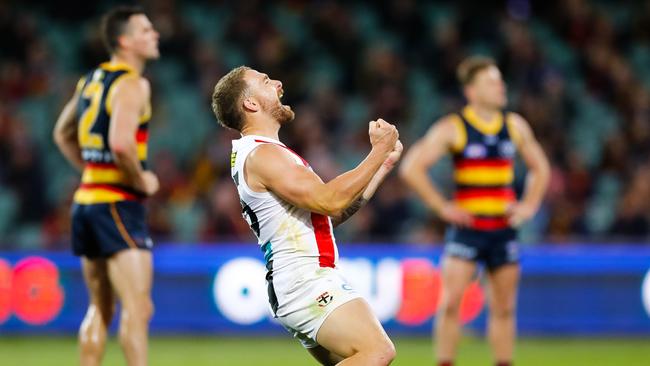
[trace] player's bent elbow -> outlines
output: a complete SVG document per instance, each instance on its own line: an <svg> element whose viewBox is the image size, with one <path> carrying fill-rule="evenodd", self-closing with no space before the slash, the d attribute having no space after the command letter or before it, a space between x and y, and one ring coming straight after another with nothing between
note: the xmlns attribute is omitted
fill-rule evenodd
<svg viewBox="0 0 650 366"><path fill-rule="evenodd" d="M548 162L545 159L538 162L533 167L529 168L529 171L537 177L545 182L548 182L550 178L551 172L551 168Z"/></svg>
<svg viewBox="0 0 650 366"><path fill-rule="evenodd" d="M55 134L53 138L55 145L60 149L58 150L63 151L68 146L77 142L73 140L62 134Z"/></svg>
<svg viewBox="0 0 650 366"><path fill-rule="evenodd" d="M551 170L550 162L545 158L544 158L541 165L542 165L542 173L546 178L548 180L550 178Z"/></svg>
<svg viewBox="0 0 650 366"><path fill-rule="evenodd" d="M114 156L118 158L123 157L127 154L126 153L127 150L124 145L115 144L111 144L110 147L110 149L113 155Z"/></svg>
<svg viewBox="0 0 650 366"><path fill-rule="evenodd" d="M343 209L338 209L336 210L330 210L323 214L327 215L325 216L334 217L338 217L342 216L342 215L344 211Z"/></svg>
<svg viewBox="0 0 650 366"><path fill-rule="evenodd" d="M341 215L344 211L352 202L356 196L356 194L347 189L333 186L325 184L314 191L309 192L309 198L310 204L308 204L310 211L333 217Z"/></svg>
<svg viewBox="0 0 650 366"><path fill-rule="evenodd" d="M346 207L345 203L343 202L330 202L322 206L322 214L332 217L336 217L342 215Z"/></svg>
<svg viewBox="0 0 650 366"><path fill-rule="evenodd" d="M322 199L318 205L318 209L317 212L331 217L336 217L341 215L351 202L348 202L349 200L342 198L332 198L328 199Z"/></svg>
<svg viewBox="0 0 650 366"><path fill-rule="evenodd" d="M346 210L349 206L353 204L355 200L359 197L360 192L353 191L348 189L348 190L339 191L330 199L326 201L328 209L328 215L332 217L341 216Z"/></svg>
<svg viewBox="0 0 650 366"><path fill-rule="evenodd" d="M399 166L398 174L399 178L408 185L410 186L417 176L422 172L421 168L411 163L403 164Z"/></svg>
<svg viewBox="0 0 650 366"><path fill-rule="evenodd" d="M67 142L71 141L76 140L76 135L74 135L69 133L65 133L65 130L61 128L55 128L52 133L52 136L53 140L57 146L61 146L66 144Z"/></svg>
<svg viewBox="0 0 650 366"><path fill-rule="evenodd" d="M399 167L398 171L398 175L401 180L405 181L408 179L409 175L408 176L409 165L405 163L402 163Z"/></svg>
<svg viewBox="0 0 650 366"><path fill-rule="evenodd" d="M60 147L61 146L65 143L65 139L63 135L59 130L55 129L52 134L52 138L55 144Z"/></svg>
<svg viewBox="0 0 650 366"><path fill-rule="evenodd" d="M124 141L117 139L109 139L109 147L114 156L118 157L123 157L129 154L129 152L134 150L132 145L127 142L128 141Z"/></svg>

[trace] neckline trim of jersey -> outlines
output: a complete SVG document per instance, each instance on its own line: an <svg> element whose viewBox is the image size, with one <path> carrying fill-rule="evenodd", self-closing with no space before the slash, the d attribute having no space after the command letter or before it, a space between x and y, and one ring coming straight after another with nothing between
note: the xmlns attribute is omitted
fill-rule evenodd
<svg viewBox="0 0 650 366"><path fill-rule="evenodd" d="M122 62L113 62L109 61L100 64L100 67L108 71L118 71L123 70L135 73L139 75L139 73L130 65L126 63Z"/></svg>
<svg viewBox="0 0 650 366"><path fill-rule="evenodd" d="M273 143L281 145L285 147L286 147L286 145L280 141L266 136L256 135L251 135L253 134L249 135L244 135L243 134L242 139L247 138L257 140L261 140L265 142Z"/></svg>
<svg viewBox="0 0 650 366"><path fill-rule="evenodd" d="M493 117L491 121L487 121L483 119L475 113L474 109L470 105L466 105L462 111L463 115L468 122L475 128L480 132L487 135L495 135L500 132L503 127L503 113L498 113Z"/></svg>

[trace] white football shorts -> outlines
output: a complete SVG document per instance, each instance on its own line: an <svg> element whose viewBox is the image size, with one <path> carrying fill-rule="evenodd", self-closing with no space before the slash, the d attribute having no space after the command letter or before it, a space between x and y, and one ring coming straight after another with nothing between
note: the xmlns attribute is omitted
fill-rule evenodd
<svg viewBox="0 0 650 366"><path fill-rule="evenodd" d="M340 306L354 299L362 297L346 282L339 269L325 267L318 268L307 275L303 272L300 278L290 284L285 282L288 286L275 286L278 307L275 316L278 320L294 337L299 339L305 348L313 348L317 346L316 337L321 326L329 315ZM289 290L282 291L283 287Z"/></svg>

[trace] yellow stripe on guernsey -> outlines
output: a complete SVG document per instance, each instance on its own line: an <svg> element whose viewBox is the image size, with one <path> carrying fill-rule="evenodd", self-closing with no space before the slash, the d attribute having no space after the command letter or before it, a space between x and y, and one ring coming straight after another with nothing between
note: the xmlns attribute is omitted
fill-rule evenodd
<svg viewBox="0 0 650 366"><path fill-rule="evenodd" d="M456 127L456 135L455 140L452 147L452 151L458 153L462 151L465 147L467 143L467 132L462 120L458 115L452 115L451 117L453 122Z"/></svg>
<svg viewBox="0 0 650 366"><path fill-rule="evenodd" d="M151 117L151 105L148 101L147 103L143 112L143 113L140 118L140 124L146 123Z"/></svg>
<svg viewBox="0 0 650 366"><path fill-rule="evenodd" d="M505 214L508 206L512 201L502 198L497 198L484 197L480 198L472 198L460 200L456 200L457 204L471 213L475 215L492 216L496 216Z"/></svg>
<svg viewBox="0 0 650 366"><path fill-rule="evenodd" d="M125 70L130 72L137 73L137 71L132 67L128 64L123 62L105 62L100 64L100 67L105 70L111 72L120 71Z"/></svg>
<svg viewBox="0 0 650 366"><path fill-rule="evenodd" d="M455 182L462 185L481 186L486 186L507 185L513 182L514 174L512 167L468 167L466 168L457 168L454 173Z"/></svg>
<svg viewBox="0 0 650 366"><path fill-rule="evenodd" d="M86 166L83 173L82 178L82 183L87 184L117 184L124 183L123 173L115 167L96 167Z"/></svg>
<svg viewBox="0 0 650 366"><path fill-rule="evenodd" d="M143 142L137 144L137 151L138 159L142 161L147 160L148 151L147 147L147 143Z"/></svg>
<svg viewBox="0 0 650 366"><path fill-rule="evenodd" d="M122 187L127 185L124 175L117 166L111 163L105 164L98 164L88 163L85 167L82 176L81 185L74 194L74 202L81 204L111 203L126 200L136 200L142 197ZM103 107L110 118L112 110L112 104L117 88L114 87L127 78L140 78L139 73L128 65L123 63L108 63L101 64L98 73L102 70L107 73L122 71L127 71L111 82L110 86L106 93L106 97L103 101ZM139 122L140 126L135 136L137 144L137 156L140 161L147 161L147 135L146 124L151 116L151 106L148 101L141 113ZM79 84L83 85L83 78ZM105 153L108 150L104 148Z"/></svg>
<svg viewBox="0 0 650 366"><path fill-rule="evenodd" d="M108 203L121 201L125 199L125 195L121 193L109 189L99 188L79 188L75 193L74 198L74 202L81 204L87 204Z"/></svg>
<svg viewBox="0 0 650 366"><path fill-rule="evenodd" d="M85 84L86 80L86 77L81 77L79 81L77 83L75 90L75 94L79 94L83 88Z"/></svg>

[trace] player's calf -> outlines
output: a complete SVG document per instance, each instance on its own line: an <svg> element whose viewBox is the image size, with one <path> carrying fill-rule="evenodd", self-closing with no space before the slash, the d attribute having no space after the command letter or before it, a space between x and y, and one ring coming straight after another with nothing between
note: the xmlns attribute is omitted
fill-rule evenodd
<svg viewBox="0 0 650 366"><path fill-rule="evenodd" d="M91 304L88 309L83 321L80 327L78 336L80 356L80 365L87 366L99 365L103 356L105 348L107 336L107 330L112 318L114 311L114 303L105 304L100 305L96 304Z"/></svg>

